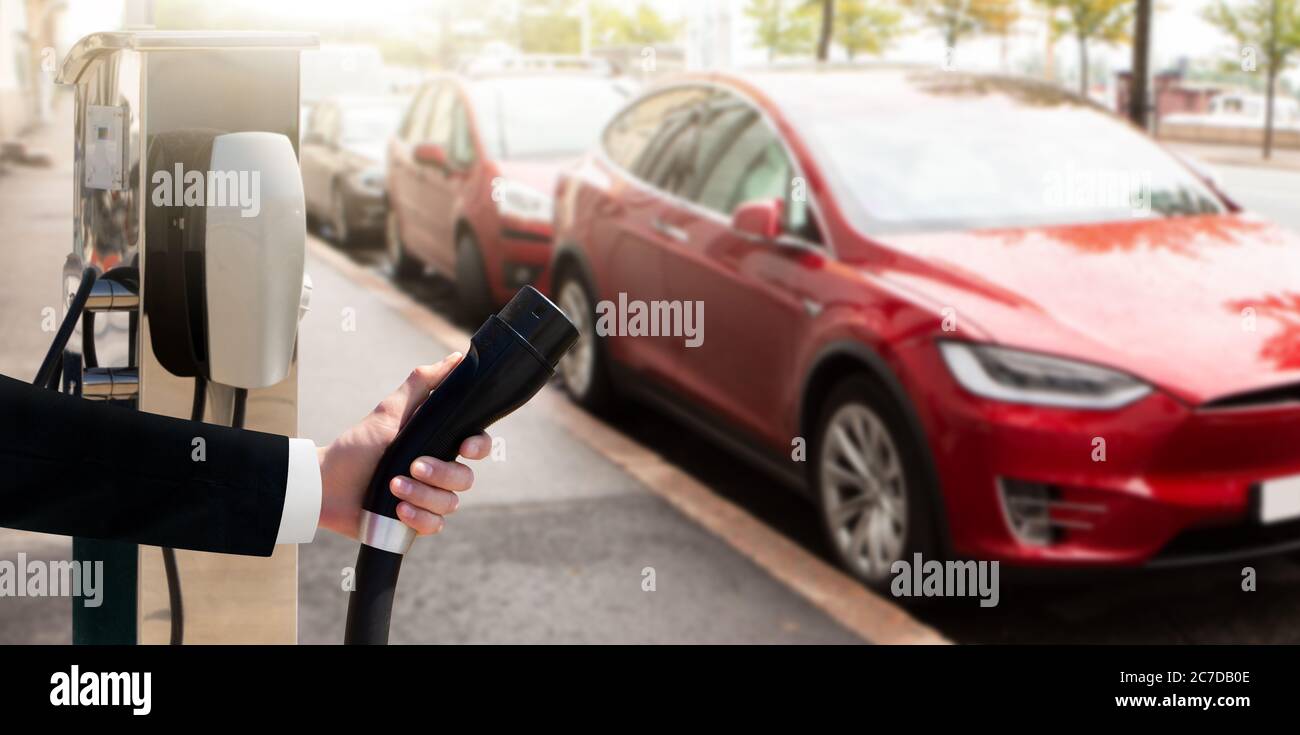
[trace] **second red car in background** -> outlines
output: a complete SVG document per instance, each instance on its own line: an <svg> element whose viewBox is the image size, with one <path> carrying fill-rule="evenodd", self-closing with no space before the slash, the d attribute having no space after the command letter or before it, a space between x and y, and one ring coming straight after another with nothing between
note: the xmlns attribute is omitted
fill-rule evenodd
<svg viewBox="0 0 1300 735"><path fill-rule="evenodd" d="M519 287L534 280L550 257L553 188L560 169L573 161L594 142L602 125L627 99L627 82L611 76L607 67L565 57L522 57L473 61L463 74L440 75L419 90L389 151L387 244L397 277L411 277L430 267L456 283L462 315L471 320L506 302Z"/></svg>

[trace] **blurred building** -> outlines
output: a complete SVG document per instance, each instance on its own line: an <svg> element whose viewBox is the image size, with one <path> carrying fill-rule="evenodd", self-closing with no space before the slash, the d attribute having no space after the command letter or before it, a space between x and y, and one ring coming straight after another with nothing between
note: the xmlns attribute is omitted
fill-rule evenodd
<svg viewBox="0 0 1300 735"><path fill-rule="evenodd" d="M30 127L37 112L37 101L34 89L35 75L32 65L34 60L29 33L29 3L25 0L0 0L0 142L10 141Z"/></svg>
<svg viewBox="0 0 1300 735"><path fill-rule="evenodd" d="M1262 144L1266 117L1266 100L1264 95L1242 89L1230 84L1189 81L1184 67L1158 73L1153 80L1152 100L1154 129L1160 138L1189 142L1249 146L1254 147ZM1274 146L1281 148L1300 149L1300 101L1279 92L1274 101ZM1131 85L1131 75L1128 71L1117 74L1116 110L1123 115L1127 109Z"/></svg>
<svg viewBox="0 0 1300 735"><path fill-rule="evenodd" d="M1175 114L1204 114L1210 111L1212 100L1225 89L1224 85L1191 82L1186 79L1186 72L1181 69L1163 71L1154 76L1152 89L1154 115L1158 119ZM1132 75L1130 71L1124 71L1116 74L1116 110L1121 114L1127 114L1132 84Z"/></svg>
<svg viewBox="0 0 1300 735"><path fill-rule="evenodd" d="M51 119L56 91L54 80L65 53L81 37L93 32L112 30L128 26L148 25L153 19L153 0L0 0L0 141L13 141L27 131Z"/></svg>
<svg viewBox="0 0 1300 735"><path fill-rule="evenodd" d="M741 24L736 21L742 16L743 3L739 0L714 0L710 2L699 2L690 4L686 12L686 42L684 60L686 68L694 70L735 67L739 62L738 56L746 41L742 34Z"/></svg>

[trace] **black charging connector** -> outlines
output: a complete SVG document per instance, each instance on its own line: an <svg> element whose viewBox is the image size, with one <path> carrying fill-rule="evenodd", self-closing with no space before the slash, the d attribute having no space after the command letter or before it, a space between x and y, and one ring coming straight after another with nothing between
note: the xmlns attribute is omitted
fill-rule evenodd
<svg viewBox="0 0 1300 735"><path fill-rule="evenodd" d="M499 313L489 317L471 339L470 346L460 363L416 410L381 457L364 499L360 532L361 545L355 569L355 587L350 596L345 638L347 644L386 644L402 557L410 546L416 533L397 518L397 499L389 490L389 483L394 476L408 474L411 463L419 456L430 456L447 461L455 459L464 440L481 432L531 399L552 376L559 361L578 339L578 331L562 311L534 288L525 285Z"/></svg>

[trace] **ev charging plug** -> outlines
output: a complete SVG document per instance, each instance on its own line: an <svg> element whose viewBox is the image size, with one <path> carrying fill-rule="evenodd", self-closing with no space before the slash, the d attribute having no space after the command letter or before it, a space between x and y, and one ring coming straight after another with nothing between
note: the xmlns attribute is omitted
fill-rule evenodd
<svg viewBox="0 0 1300 735"><path fill-rule="evenodd" d="M408 474L411 463L419 456L432 456L448 462L456 457L461 443L523 405L537 393L552 376L559 361L578 339L578 331L560 309L531 286L524 286L498 314L490 316L476 332L462 361L417 409L381 457L364 500L359 534L361 545L355 569L356 586L350 595L345 637L347 644L387 644L394 595L402 558L415 539L415 532L396 518L398 501L389 490L389 483L394 476Z"/></svg>

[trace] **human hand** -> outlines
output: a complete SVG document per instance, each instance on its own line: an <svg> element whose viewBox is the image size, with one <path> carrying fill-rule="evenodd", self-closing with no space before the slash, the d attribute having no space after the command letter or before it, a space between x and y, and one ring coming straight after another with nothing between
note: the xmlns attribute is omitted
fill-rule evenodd
<svg viewBox="0 0 1300 735"><path fill-rule="evenodd" d="M456 351L436 364L416 367L402 385L380 402L372 412L329 444L317 449L322 481L320 526L351 538L357 538L362 500L380 457L401 428L432 391L460 362L462 355ZM455 511L459 502L458 493L469 489L473 482L473 471L461 462L445 462L428 456L417 458L410 467L410 474L392 478L388 489L402 501L397 508L399 519L422 536L442 530L445 517ZM488 455L492 444L485 433L464 440L458 454L467 459L482 459Z"/></svg>

